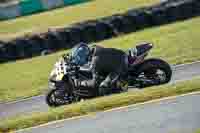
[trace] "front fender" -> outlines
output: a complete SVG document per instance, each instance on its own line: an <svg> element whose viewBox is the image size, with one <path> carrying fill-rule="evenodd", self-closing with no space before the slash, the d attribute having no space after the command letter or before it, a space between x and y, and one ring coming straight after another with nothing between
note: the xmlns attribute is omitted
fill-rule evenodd
<svg viewBox="0 0 200 133"><path fill-rule="evenodd" d="M73 81L73 79L72 79L67 75L63 75L65 76L61 79L63 80L57 81L53 80L49 80L49 85L48 86L50 87L47 87L51 90L60 89L61 90L65 90L65 92L72 93L75 87L75 85Z"/></svg>
<svg viewBox="0 0 200 133"><path fill-rule="evenodd" d="M48 83L48 89L50 90L54 90L58 88L56 88L56 84L57 83L50 81Z"/></svg>
<svg viewBox="0 0 200 133"><path fill-rule="evenodd" d="M57 75L52 75L49 79L49 81L48 85L49 89L52 89L50 90L61 88L59 87L63 84L64 80L63 82L64 75L59 77L59 79Z"/></svg>

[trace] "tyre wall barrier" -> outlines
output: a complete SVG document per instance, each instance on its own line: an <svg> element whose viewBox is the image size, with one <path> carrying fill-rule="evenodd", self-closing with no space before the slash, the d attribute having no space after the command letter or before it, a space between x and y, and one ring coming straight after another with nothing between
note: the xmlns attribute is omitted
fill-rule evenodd
<svg viewBox="0 0 200 133"><path fill-rule="evenodd" d="M79 26L81 30L81 41L88 43L91 43L93 41L97 41L98 37L97 39L96 23L94 22L86 22L86 23Z"/></svg>
<svg viewBox="0 0 200 133"><path fill-rule="evenodd" d="M6 56L5 43L1 41L0 42L0 62L2 62L6 61L6 57L4 56Z"/></svg>
<svg viewBox="0 0 200 133"><path fill-rule="evenodd" d="M131 10L124 14L127 16L130 16L128 17L133 19L133 25L131 25L135 28L133 29L139 30L144 28L147 27L151 26L150 19L149 20L149 15L146 11L146 8L140 8L142 9L132 10Z"/></svg>
<svg viewBox="0 0 200 133"><path fill-rule="evenodd" d="M112 16L101 18L97 20L93 20L75 24L70 27L49 30L48 32L40 34L33 35L28 37L24 37L18 38L9 42L0 42L0 50L1 62L6 61L18 59L31 57L39 55L44 55L44 53L54 52L62 49L66 49L71 48L78 43L83 42L88 42L86 43L101 41L122 34L133 32L149 27L169 23L180 20L188 19L188 18L200 15L200 2L197 0L183 0L185 1L170 2L166 3L162 3L149 7L142 8L130 10L122 14L116 14Z"/></svg>
<svg viewBox="0 0 200 133"><path fill-rule="evenodd" d="M9 41L11 42L6 43L2 46L3 48L3 52L4 56L3 54L4 59L1 59L1 61L13 60L17 59L17 54L16 53L17 51L15 47L16 47L13 43L13 41Z"/></svg>
<svg viewBox="0 0 200 133"><path fill-rule="evenodd" d="M105 22L101 20L99 21L97 21L95 29L96 32L95 36L96 36L95 40L98 41L99 41L111 38L113 36L114 36L113 28L114 28L112 25L108 24Z"/></svg>

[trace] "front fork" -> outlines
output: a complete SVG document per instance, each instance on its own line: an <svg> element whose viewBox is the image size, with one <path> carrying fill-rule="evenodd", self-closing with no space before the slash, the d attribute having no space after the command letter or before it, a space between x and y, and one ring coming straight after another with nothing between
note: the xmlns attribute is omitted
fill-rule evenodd
<svg viewBox="0 0 200 133"><path fill-rule="evenodd" d="M65 86L65 85L64 81L60 80L62 81L53 81L55 82L49 81L49 89L56 90L57 94L56 92L56 98L58 98L68 102L68 103L72 103L74 101L73 97L74 99L73 95L69 94L66 89Z"/></svg>

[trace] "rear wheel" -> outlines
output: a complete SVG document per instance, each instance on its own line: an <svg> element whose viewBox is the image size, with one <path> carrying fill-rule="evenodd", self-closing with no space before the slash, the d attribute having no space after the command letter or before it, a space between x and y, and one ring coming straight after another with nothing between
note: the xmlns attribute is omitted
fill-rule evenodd
<svg viewBox="0 0 200 133"><path fill-rule="evenodd" d="M172 75L172 70L169 64L164 61L160 59L151 59L147 60L138 66L137 76L136 80L138 81L139 85L139 87L144 88L142 87L147 87L155 85L159 85L168 83L171 79Z"/></svg>

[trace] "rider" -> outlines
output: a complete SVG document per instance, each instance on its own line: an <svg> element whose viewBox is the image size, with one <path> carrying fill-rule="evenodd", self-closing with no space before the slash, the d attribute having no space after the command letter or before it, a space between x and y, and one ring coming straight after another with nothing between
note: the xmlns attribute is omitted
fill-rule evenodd
<svg viewBox="0 0 200 133"><path fill-rule="evenodd" d="M80 69L84 70L85 71L91 71L93 75L92 80L84 81L82 83L83 87L85 85L91 85L97 88L99 88L99 95L104 95L108 93L109 92L112 85L119 77L125 81L127 81L127 77L128 67L130 63L132 64L134 60L135 53L135 49L130 49L128 55L123 51L119 49L111 48L105 48L100 46L96 46L91 48L89 48L87 44L83 43L80 43L79 45L75 47L71 54L72 62L80 66L83 66L89 62L90 63L88 68L86 69L82 67ZM103 74L106 78L100 83L98 82L99 80L99 76Z"/></svg>

